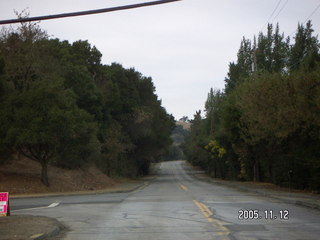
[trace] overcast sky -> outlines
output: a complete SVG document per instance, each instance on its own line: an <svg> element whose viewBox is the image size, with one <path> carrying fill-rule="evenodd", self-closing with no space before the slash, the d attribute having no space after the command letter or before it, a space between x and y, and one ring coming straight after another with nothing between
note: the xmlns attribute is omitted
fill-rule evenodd
<svg viewBox="0 0 320 240"><path fill-rule="evenodd" d="M185 115L192 118L196 110L203 110L205 101L210 88L223 89L229 62L235 61L242 37L252 38L262 30L266 31L266 22L280 23L280 31L293 36L299 22L304 22L313 13L311 19L317 35L320 29L320 9L314 12L320 4L320 0L209 0L183 0L178 2L162 5L108 13L44 21L39 24L53 37L72 42L78 40L87 40L93 45L97 47L103 55L102 60L105 65L116 61L127 68L133 67L144 75L152 77L156 88L156 92L164 107L178 119ZM30 16L36 16L95 9L145 2L149 0L44 0L0 0L0 20L15 18L13 10L21 11L29 7ZM271 18L270 17L278 4L277 9Z"/></svg>

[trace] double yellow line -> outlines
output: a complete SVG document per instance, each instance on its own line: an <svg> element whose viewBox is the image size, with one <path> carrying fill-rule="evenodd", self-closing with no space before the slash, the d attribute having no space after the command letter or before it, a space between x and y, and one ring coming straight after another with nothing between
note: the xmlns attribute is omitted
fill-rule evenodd
<svg viewBox="0 0 320 240"><path fill-rule="evenodd" d="M223 224L223 222L219 220L212 217L213 216L213 212L204 204L195 200L193 200L193 201L198 208L199 208L202 213L206 218L208 222L212 224L213 227L217 230L216 234L222 236L223 236L222 240L226 240L230 239L226 236L231 233L230 232ZM182 184L179 184L179 187L183 190L187 192L190 190L184 185Z"/></svg>
<svg viewBox="0 0 320 240"><path fill-rule="evenodd" d="M218 230L217 234L222 236L226 236L231 233L230 232L223 224L220 220L216 219L215 219L212 217L213 213L206 205L202 203L195 200L193 200L193 201L198 208L199 208L202 213L207 219L209 223L212 223L212 226L216 228ZM223 239L229 239L227 237Z"/></svg>

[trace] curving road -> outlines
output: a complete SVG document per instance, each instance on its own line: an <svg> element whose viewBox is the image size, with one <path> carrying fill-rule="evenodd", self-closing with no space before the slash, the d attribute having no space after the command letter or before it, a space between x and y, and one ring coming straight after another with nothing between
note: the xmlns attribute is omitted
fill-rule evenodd
<svg viewBox="0 0 320 240"><path fill-rule="evenodd" d="M70 231L65 234L64 239L70 240L93 239L98 240L102 239L135 240L182 240L186 239L207 240L239 239L243 240L264 239L294 239L315 240L320 238L320 212L314 210L283 203L278 200L268 198L257 194L241 191L223 186L198 180L193 177L194 170L186 165L183 161L161 163L156 177L150 184L131 193L121 193L57 197L22 199L13 199L12 206L14 214L22 214L43 215L56 218L69 227Z"/></svg>

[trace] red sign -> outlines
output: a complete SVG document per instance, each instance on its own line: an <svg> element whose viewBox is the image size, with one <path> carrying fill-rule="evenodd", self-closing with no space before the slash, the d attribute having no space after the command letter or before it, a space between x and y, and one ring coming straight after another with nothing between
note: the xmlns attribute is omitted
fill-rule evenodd
<svg viewBox="0 0 320 240"><path fill-rule="evenodd" d="M0 216L6 216L8 215L9 207L8 203L9 201L9 193L7 192L0 192Z"/></svg>

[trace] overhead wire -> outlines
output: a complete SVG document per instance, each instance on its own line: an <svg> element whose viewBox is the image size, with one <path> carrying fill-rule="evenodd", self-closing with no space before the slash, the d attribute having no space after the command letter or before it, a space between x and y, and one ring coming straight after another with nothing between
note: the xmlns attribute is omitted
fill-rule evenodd
<svg viewBox="0 0 320 240"><path fill-rule="evenodd" d="M267 24L270 20L278 8L282 0L279 0L275 8L271 14L267 21L267 23L265 23L261 31L262 33L262 31ZM320 2L315 8L309 15L305 20L303 23L304 24L318 11L320 7ZM271 22L273 23L275 20L280 14L287 4L289 0L286 0L286 1L282 6L280 10L278 11L277 15L273 18ZM297 64L298 64L302 61L297 61L297 62L292 64L288 67L289 69L296 65ZM289 37L295 34L297 32L295 31L289 35Z"/></svg>
<svg viewBox="0 0 320 240"><path fill-rule="evenodd" d="M92 10L83 11L67 13L58 14L34 17L30 17L14 19L4 20L0 20L0 25L18 23L36 21L46 20L53 19L71 17L86 15L93 14L97 14L101 13L117 11L130 9L144 7L163 4L180 1L183 1L181 0L161 0L157 1L147 2L142 3L127 5L115 7L98 9Z"/></svg>
<svg viewBox="0 0 320 240"><path fill-rule="evenodd" d="M289 0L286 0L286 1L281 8L277 14L273 19L271 22L273 23L275 20L280 14L287 4Z"/></svg>
<svg viewBox="0 0 320 240"><path fill-rule="evenodd" d="M303 24L305 24L313 15L320 7L320 2L317 6L312 12L306 19Z"/></svg>
<svg viewBox="0 0 320 240"><path fill-rule="evenodd" d="M278 8L280 4L282 1L283 0L279 0L276 6L266 22L261 29L261 33L262 32L266 25L269 23L270 19L271 19Z"/></svg>
<svg viewBox="0 0 320 240"><path fill-rule="evenodd" d="M320 7L320 0L319 3L315 8L309 15L305 20L303 23L303 26L309 19L310 21L310 19L317 11ZM289 37L293 36L296 32L297 31L293 31L289 36Z"/></svg>
<svg viewBox="0 0 320 240"><path fill-rule="evenodd" d="M276 6L269 17L267 21L261 29L260 32L263 32L264 29L267 24L269 24L270 19L271 19L279 7L282 1L283 0L279 0L277 4L276 5ZM281 12L287 3L289 1L287 0L282 7L275 17L274 16L272 23L275 19ZM254 59L256 58L255 55L255 53L256 55L255 50L253 54ZM253 62L253 68L256 68L255 64ZM256 60L254 60L255 63Z"/></svg>
<svg viewBox="0 0 320 240"><path fill-rule="evenodd" d="M309 15L305 20L303 23L303 26L309 19L310 21L310 19L317 11L320 7L320 2L315 8ZM300 64L302 59L292 64L288 67L289 69L297 65L298 64ZM296 33L296 31L292 32L289 36L290 37Z"/></svg>

